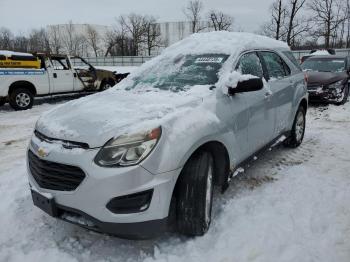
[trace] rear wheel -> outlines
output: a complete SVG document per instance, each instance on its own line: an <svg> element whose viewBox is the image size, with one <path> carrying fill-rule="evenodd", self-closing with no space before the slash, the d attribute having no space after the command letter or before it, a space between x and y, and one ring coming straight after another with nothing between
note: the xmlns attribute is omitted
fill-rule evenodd
<svg viewBox="0 0 350 262"><path fill-rule="evenodd" d="M10 94L9 98L9 102L12 108L13 108L16 110L25 110L29 109L33 106L34 100L34 96L28 89L22 88L17 88Z"/></svg>
<svg viewBox="0 0 350 262"><path fill-rule="evenodd" d="M211 221L212 202L213 196L213 186L214 164L212 155L206 151L201 151L193 155L185 166L179 178L177 192L177 205L176 209L177 217L177 228L180 233L191 236L200 236L205 234L209 229Z"/></svg>
<svg viewBox="0 0 350 262"><path fill-rule="evenodd" d="M115 84L116 83L112 80L106 80L102 81L102 82L100 86L100 91L102 91L112 88Z"/></svg>
<svg viewBox="0 0 350 262"><path fill-rule="evenodd" d="M304 137L306 124L306 113L304 108L300 106L296 114L291 133L289 139L288 137L284 143L284 145L288 147L295 148L299 146L302 142Z"/></svg>

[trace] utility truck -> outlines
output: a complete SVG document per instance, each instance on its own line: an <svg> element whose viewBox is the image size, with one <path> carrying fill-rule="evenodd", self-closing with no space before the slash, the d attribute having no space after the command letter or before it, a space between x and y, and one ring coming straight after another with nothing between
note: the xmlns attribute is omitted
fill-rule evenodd
<svg viewBox="0 0 350 262"><path fill-rule="evenodd" d="M7 62L0 64L0 107L9 101L10 106L16 110L25 110L32 107L35 97L70 93L87 92L102 91L113 86L129 74L118 74L115 72L99 69L97 69L87 62L82 58L77 56L37 54L33 55L29 54L27 56L21 52L19 57L16 53L0 51L0 59L3 58L3 62ZM14 60L10 58L17 57L17 63L8 63ZM31 67L27 60L31 60ZM22 65L26 65L26 67L18 68ZM40 66L36 65L38 59ZM30 57L35 57L34 59L30 59Z"/></svg>

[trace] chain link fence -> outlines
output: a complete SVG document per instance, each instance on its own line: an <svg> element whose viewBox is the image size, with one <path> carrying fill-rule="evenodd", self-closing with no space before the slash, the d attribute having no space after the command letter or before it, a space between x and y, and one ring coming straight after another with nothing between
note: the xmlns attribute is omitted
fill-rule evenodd
<svg viewBox="0 0 350 262"><path fill-rule="evenodd" d="M85 60L94 66L139 66L145 62L153 58L152 56L117 56L115 57L92 57L84 58ZM294 56L300 61L303 56L310 54L310 50L302 50L300 51L293 51ZM345 56L350 55L350 49L336 49L336 54Z"/></svg>

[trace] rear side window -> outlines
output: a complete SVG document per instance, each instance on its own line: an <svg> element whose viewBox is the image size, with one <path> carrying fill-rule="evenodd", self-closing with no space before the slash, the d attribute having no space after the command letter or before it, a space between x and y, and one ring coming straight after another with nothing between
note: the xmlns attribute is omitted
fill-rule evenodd
<svg viewBox="0 0 350 262"><path fill-rule="evenodd" d="M236 68L236 70L243 74L248 74L262 78L263 78L264 74L263 73L263 69L259 56L254 52L250 53L249 53L242 55Z"/></svg>
<svg viewBox="0 0 350 262"><path fill-rule="evenodd" d="M283 54L287 57L289 61L293 63L300 71L302 70L300 65L295 57L291 51L284 51Z"/></svg>
<svg viewBox="0 0 350 262"><path fill-rule="evenodd" d="M291 72L289 68L280 56L275 53L271 52L261 52L262 59L264 60L269 76L270 79L280 79L285 77L291 74Z"/></svg>

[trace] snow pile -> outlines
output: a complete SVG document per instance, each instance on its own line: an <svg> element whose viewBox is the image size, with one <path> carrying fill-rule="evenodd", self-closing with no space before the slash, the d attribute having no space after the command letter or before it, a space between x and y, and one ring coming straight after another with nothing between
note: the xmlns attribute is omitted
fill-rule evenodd
<svg viewBox="0 0 350 262"><path fill-rule="evenodd" d="M34 124L40 114L55 106L46 104L37 106L30 110L18 112L10 111L7 106L0 109L0 190L3 194L0 201L0 244L0 261L118 261L122 262L141 261L151 262L156 261L168 262L190 261L230 261L253 262L288 261L346 262L350 261L349 247L350 243L350 177L349 173L350 135L350 102L343 106L335 106L310 108L307 117L308 123L304 141L299 149L286 149L278 145L254 162L252 166L232 180L231 186L224 195L216 194L213 212L214 220L208 233L204 237L192 238L182 237L176 234L166 234L157 239L144 241L129 241L91 232L74 225L52 218L33 206L28 185L25 160L26 148L33 130Z"/></svg>
<svg viewBox="0 0 350 262"><path fill-rule="evenodd" d="M17 52L4 50L0 50L0 55L9 56L9 57L14 55L15 56L33 56L32 54L26 53Z"/></svg>

